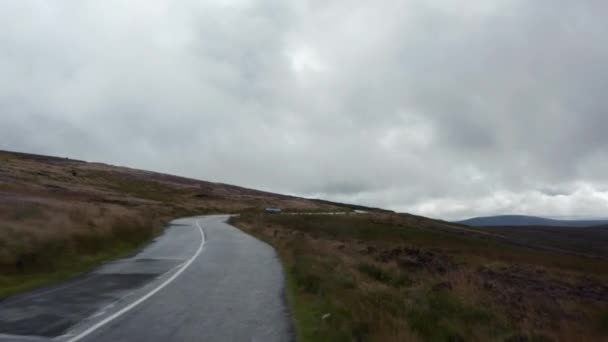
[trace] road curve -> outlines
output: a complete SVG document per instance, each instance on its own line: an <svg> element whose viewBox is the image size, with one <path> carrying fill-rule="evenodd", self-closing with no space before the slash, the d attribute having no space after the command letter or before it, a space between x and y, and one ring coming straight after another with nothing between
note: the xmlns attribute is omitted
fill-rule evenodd
<svg viewBox="0 0 608 342"><path fill-rule="evenodd" d="M135 256L107 264L88 274L55 286L10 298L0 302L0 341L58 341L62 342L101 341L288 341L294 340L285 301L282 270L274 250L266 244L225 223L228 216L217 215L174 220L165 233Z"/></svg>

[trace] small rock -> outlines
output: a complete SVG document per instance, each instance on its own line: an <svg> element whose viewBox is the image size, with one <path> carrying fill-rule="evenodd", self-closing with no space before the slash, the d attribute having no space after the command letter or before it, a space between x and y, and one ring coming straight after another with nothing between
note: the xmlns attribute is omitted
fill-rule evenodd
<svg viewBox="0 0 608 342"><path fill-rule="evenodd" d="M329 313L327 313L322 316L322 320L326 320L330 318L331 316L331 314Z"/></svg>

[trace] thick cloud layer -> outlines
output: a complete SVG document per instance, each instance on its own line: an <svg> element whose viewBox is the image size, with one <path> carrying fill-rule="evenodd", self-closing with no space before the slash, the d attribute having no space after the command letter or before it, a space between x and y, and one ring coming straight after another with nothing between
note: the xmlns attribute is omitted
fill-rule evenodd
<svg viewBox="0 0 608 342"><path fill-rule="evenodd" d="M223 0L214 2L154 0L138 1L22 1L0 2L0 148L109 162L287 193L374 205L448 219L499 213L522 213L546 215L608 216L608 80L608 22L604 19L608 4L604 1L506 0L486 1L410 0L374 2L348 1Z"/></svg>

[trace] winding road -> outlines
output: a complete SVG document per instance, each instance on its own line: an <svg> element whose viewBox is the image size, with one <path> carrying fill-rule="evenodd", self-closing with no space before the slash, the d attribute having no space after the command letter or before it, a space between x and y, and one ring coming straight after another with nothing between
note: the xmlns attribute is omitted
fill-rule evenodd
<svg viewBox="0 0 608 342"><path fill-rule="evenodd" d="M134 256L106 264L92 272L57 285L12 297L0 302L0 341L59 341L63 342L100 341L290 341L294 339L284 298L283 276L281 266L273 249L268 245L227 224L228 215L220 215L179 219L172 222L164 234Z"/></svg>

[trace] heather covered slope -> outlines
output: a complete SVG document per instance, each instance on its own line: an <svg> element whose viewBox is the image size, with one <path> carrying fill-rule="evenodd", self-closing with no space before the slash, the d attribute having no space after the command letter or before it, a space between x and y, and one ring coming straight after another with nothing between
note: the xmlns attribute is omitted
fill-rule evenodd
<svg viewBox="0 0 608 342"><path fill-rule="evenodd" d="M248 214L233 218L232 222L245 231L267 241L277 249L287 271L290 304L295 317L299 341L583 341L608 341L608 261L535 247L532 241L526 246L496 233L405 214L375 213L365 215L270 215Z"/></svg>
<svg viewBox="0 0 608 342"><path fill-rule="evenodd" d="M521 215L501 215L497 216L478 217L456 222L457 223L476 227L503 226L545 226L568 227L588 227L606 224L608 224L608 220L564 220L550 219L541 217Z"/></svg>
<svg viewBox="0 0 608 342"><path fill-rule="evenodd" d="M481 231L499 235L515 243L526 245L537 248L542 248L567 253L590 256L596 258L608 259L608 226L584 227L564 227L542 226L494 226L492 227L482 227L474 228Z"/></svg>
<svg viewBox="0 0 608 342"><path fill-rule="evenodd" d="M266 241L275 247L285 267L290 301L301 341L463 341L598 341L608 337L608 261L600 258L605 252L605 229L514 227L478 228L416 216L345 204L287 196L233 186L96 163L0 151L0 297L52 282L86 270L104 261L129 253L158 234L169 219L181 216L214 213L242 213L231 221L245 231ZM276 206L292 212L303 212L308 215L261 215L266 206ZM362 209L368 214L314 215L319 212L349 212Z"/></svg>
<svg viewBox="0 0 608 342"><path fill-rule="evenodd" d="M100 262L129 252L161 231L163 223L172 218L188 215L212 213L230 213L260 210L267 206L276 206L295 211L326 211L349 210L328 204L229 185L202 181L134 169L53 157L0 151L0 297L6 295L53 281L87 269Z"/></svg>

